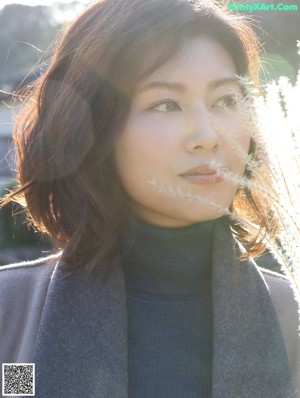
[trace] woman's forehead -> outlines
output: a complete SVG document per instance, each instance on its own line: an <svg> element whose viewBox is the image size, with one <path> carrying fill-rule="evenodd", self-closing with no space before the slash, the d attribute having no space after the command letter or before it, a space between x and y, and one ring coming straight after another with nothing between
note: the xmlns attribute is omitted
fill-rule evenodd
<svg viewBox="0 0 300 398"><path fill-rule="evenodd" d="M180 50L177 55L170 60L168 60L151 74L139 82L136 91L141 91L148 87L154 87L161 82L180 82L189 79L200 79L213 80L221 78L226 78L235 76L237 72L233 61L231 57L224 47L212 39L204 37L201 37L190 40L185 47Z"/></svg>

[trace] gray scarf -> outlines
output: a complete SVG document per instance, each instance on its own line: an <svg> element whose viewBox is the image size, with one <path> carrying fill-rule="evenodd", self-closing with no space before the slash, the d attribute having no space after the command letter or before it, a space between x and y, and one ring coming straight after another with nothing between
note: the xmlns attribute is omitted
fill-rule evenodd
<svg viewBox="0 0 300 398"><path fill-rule="evenodd" d="M108 279L104 281L102 267L95 267L91 272L81 269L65 277L60 271L64 264L59 262L56 267L49 288L40 325L34 359L36 366L36 398L77 398L81 397L98 398L128 398L127 385L127 329L126 296L124 278L119 260L116 260ZM279 324L269 292L261 274L253 262L236 260L240 253L240 248L233 238L228 226L221 219L216 224L214 235L213 268L213 321L214 329L212 398L295 398L287 356Z"/></svg>

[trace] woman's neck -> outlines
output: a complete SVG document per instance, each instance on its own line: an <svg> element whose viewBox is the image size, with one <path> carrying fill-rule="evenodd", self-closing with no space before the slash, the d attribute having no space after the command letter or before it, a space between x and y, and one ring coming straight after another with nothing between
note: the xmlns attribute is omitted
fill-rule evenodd
<svg viewBox="0 0 300 398"><path fill-rule="evenodd" d="M211 272L212 238L215 221L200 222L184 228L164 228L148 224L137 219L130 228L122 242L121 257L127 288L149 294L166 295L200 295L210 290L211 282Z"/></svg>

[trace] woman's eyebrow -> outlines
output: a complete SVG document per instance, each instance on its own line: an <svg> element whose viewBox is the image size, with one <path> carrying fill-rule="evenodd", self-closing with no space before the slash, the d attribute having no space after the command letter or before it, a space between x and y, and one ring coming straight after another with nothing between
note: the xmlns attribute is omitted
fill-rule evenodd
<svg viewBox="0 0 300 398"><path fill-rule="evenodd" d="M182 93L186 92L187 90L186 86L180 83L172 82L159 81L155 81L147 84L138 89L136 93L139 94L146 91L153 89L160 89L164 88L170 90ZM236 76L229 76L231 77L226 77L215 80L211 82L207 85L207 89L211 91L223 85L233 83L237 85L241 86L241 82L240 77Z"/></svg>
<svg viewBox="0 0 300 398"><path fill-rule="evenodd" d="M155 81L149 83L137 90L137 94L148 90L162 88L183 93L184 92L187 90L185 86L183 84L172 82L157 81L156 83Z"/></svg>
<svg viewBox="0 0 300 398"><path fill-rule="evenodd" d="M242 85L241 80L242 79L238 76L229 76L231 77L226 77L210 82L207 86L207 87L209 90L213 90L223 85L228 84L234 84L240 86Z"/></svg>

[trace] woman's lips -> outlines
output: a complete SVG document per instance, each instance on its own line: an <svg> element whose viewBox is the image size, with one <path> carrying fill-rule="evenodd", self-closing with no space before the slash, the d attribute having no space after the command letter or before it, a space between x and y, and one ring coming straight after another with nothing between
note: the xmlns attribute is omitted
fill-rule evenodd
<svg viewBox="0 0 300 398"><path fill-rule="evenodd" d="M204 174L186 175L182 175L182 177L193 183L198 184L216 184L221 182L225 179L223 177L216 173L212 174L208 174L206 175Z"/></svg>
<svg viewBox="0 0 300 398"><path fill-rule="evenodd" d="M180 176L191 182L195 184L200 184L204 185L215 184L222 182L224 179L224 177L220 175L217 171L206 166L202 166L195 169L191 170L190 170Z"/></svg>

